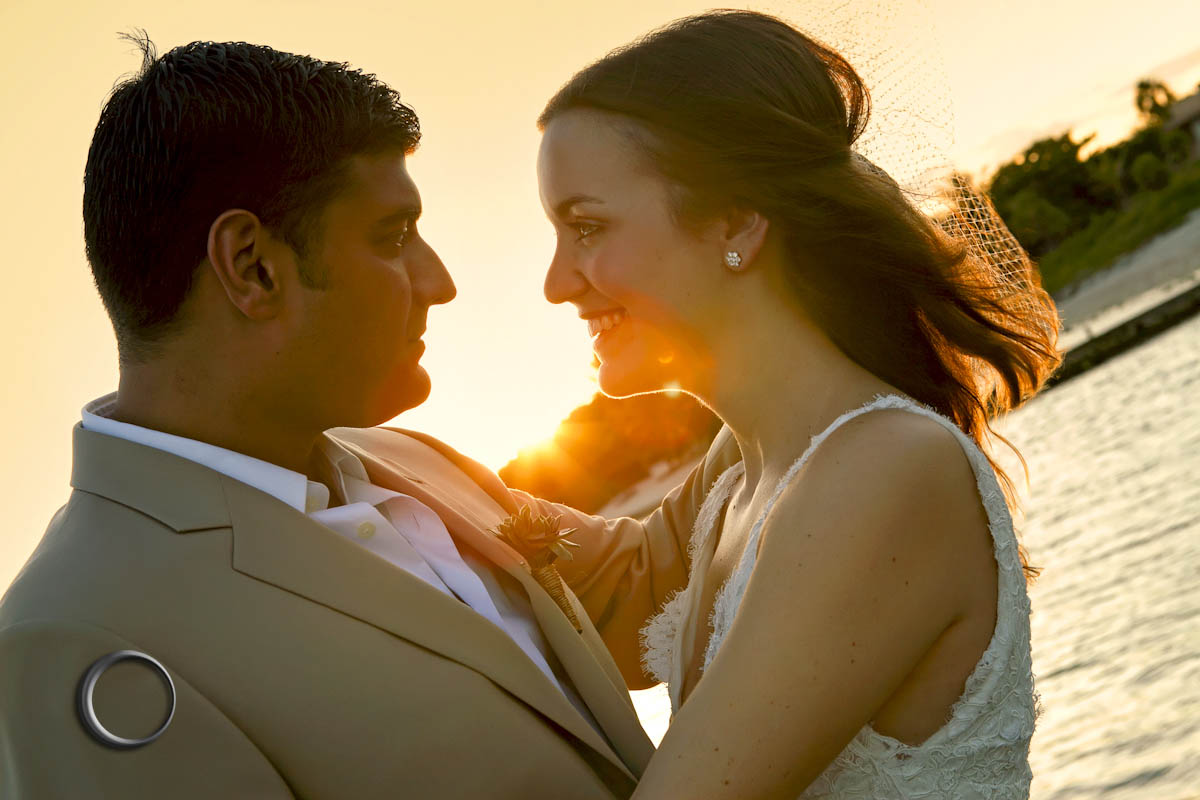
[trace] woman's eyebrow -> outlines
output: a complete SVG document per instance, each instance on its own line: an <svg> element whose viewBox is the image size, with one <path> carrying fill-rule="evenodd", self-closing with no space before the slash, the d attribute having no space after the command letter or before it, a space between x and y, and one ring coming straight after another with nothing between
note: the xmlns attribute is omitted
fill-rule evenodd
<svg viewBox="0 0 1200 800"><path fill-rule="evenodd" d="M565 199L556 205L554 209L555 214L560 218L565 217L573 205L584 203L592 203L604 205L604 201L588 195L576 194Z"/></svg>

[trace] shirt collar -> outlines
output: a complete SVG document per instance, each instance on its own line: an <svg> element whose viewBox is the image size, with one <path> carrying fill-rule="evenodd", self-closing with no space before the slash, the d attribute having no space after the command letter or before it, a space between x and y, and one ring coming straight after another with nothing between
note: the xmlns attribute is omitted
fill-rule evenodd
<svg viewBox="0 0 1200 800"><path fill-rule="evenodd" d="M82 424L85 429L158 449L198 463L268 494L304 514L328 508L331 492L324 484L311 480L305 475L253 457L203 442L115 420L109 417L117 396L115 392L88 403L82 410ZM323 435L318 445L323 456L329 460L343 497L347 496L342 475L364 481L368 480L365 468L358 458Z"/></svg>

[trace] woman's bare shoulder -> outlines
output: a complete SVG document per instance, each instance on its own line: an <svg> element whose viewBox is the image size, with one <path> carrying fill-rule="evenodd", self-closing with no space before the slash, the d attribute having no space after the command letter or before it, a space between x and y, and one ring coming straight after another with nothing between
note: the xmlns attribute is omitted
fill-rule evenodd
<svg viewBox="0 0 1200 800"><path fill-rule="evenodd" d="M968 591L975 568L991 569L990 559L975 558L982 544L990 548L986 514L982 506L972 465L958 437L938 421L900 409L885 409L863 414L839 426L812 454L799 475L786 486L764 524L763 550L772 531L781 532L774 537L790 541L775 544L777 551L820 548L820 542L810 541L812 531L851 531L864 539L862 552L904 550L918 553L936 575L940 566L953 569L953 577L944 580L943 591L957 595Z"/></svg>
<svg viewBox="0 0 1200 800"><path fill-rule="evenodd" d="M885 499L890 495L918 488L941 500L954 498L972 503L978 500L975 475L967 454L957 435L940 422L904 409L878 409L849 420L833 431L812 454L805 466L808 480L794 480L788 489L796 490L812 480L835 481L865 497L869 492Z"/></svg>

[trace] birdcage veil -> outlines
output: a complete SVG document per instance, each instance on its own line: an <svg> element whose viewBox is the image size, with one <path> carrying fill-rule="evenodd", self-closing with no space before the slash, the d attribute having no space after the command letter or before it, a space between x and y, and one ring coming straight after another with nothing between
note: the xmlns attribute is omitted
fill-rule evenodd
<svg viewBox="0 0 1200 800"><path fill-rule="evenodd" d="M1042 330L1053 302L1042 289L1036 268L980 188L954 165L955 125L954 103L943 55L944 44L935 13L927 0L810 0L779 2L766 1L752 9L774 15L843 55L863 80L871 97L869 120L851 149L863 163L890 176L910 203L937 221L943 231L966 249L959 279L987 288L995 303L992 313L1007 327L1038 341L1058 332ZM994 377L982 361L977 366L982 381Z"/></svg>
<svg viewBox="0 0 1200 800"><path fill-rule="evenodd" d="M950 156L955 134L954 111L933 13L924 0L805 0L801 2L769 2L757 9L778 17L843 55L868 86L872 102L869 122L853 146L855 152L890 175L918 203L939 195L941 184L952 169Z"/></svg>

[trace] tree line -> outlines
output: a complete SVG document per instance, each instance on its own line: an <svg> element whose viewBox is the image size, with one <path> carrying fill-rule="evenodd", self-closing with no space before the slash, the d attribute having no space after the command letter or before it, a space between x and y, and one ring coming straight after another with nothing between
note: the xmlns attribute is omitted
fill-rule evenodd
<svg viewBox="0 0 1200 800"><path fill-rule="evenodd" d="M1022 246L1035 258L1047 253L1073 234L1084 229L1099 214L1125 206L1137 193L1161 189L1169 183L1171 173L1189 159L1194 146L1188 133L1183 130L1167 131L1164 126L1177 99L1166 85L1155 79L1144 79L1135 86L1135 103L1143 123L1125 140L1081 158L1079 153L1092 141L1094 135L1075 142L1069 133L1036 141L994 173L986 189L995 208Z"/></svg>

